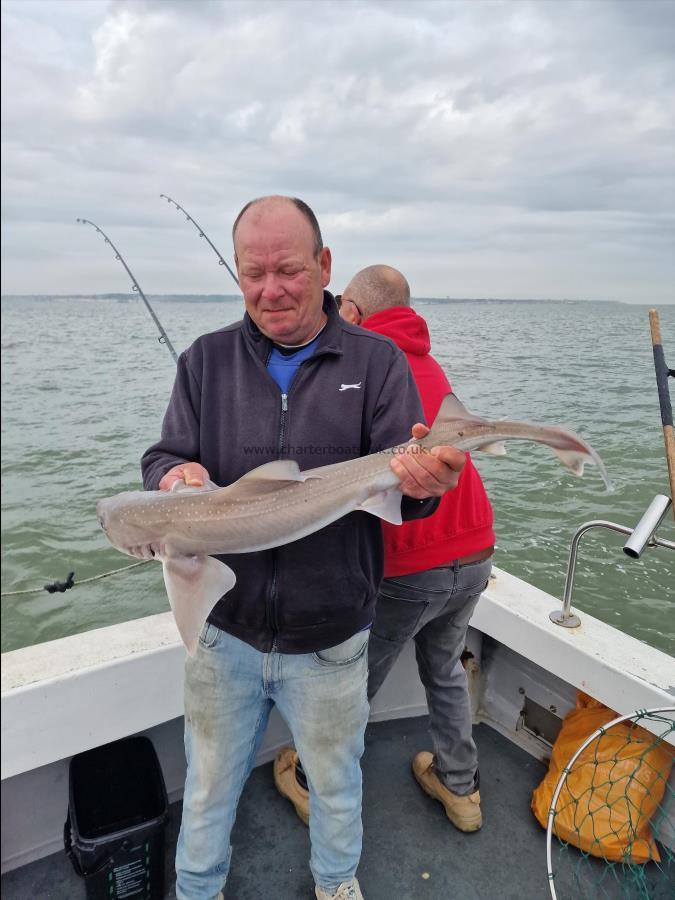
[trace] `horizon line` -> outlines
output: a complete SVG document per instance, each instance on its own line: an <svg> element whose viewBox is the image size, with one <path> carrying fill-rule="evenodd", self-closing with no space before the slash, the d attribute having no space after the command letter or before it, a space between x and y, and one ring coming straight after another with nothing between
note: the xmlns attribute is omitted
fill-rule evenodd
<svg viewBox="0 0 675 900"><path fill-rule="evenodd" d="M551 297L500 297L496 296L462 297L421 295L411 297L411 301L456 302L496 302L529 303L539 302L554 303L618 303L626 305L654 305L654 301L633 301L617 299L578 297L555 298ZM25 293L1 293L0 299L28 299L33 298L56 299L92 299L139 298L136 292L109 291L94 293L43 293L39 292ZM226 293L170 293L147 293L148 297L155 299L172 298L189 299L210 298L244 300L240 294ZM657 301L657 305L675 305L675 299L671 301Z"/></svg>

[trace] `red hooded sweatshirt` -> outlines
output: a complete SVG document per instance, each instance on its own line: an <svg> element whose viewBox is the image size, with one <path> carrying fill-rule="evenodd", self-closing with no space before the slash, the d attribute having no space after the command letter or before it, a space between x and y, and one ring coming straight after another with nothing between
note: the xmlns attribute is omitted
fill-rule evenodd
<svg viewBox="0 0 675 900"><path fill-rule="evenodd" d="M394 577L440 566L472 553L487 549L495 543L492 509L479 474L468 456L456 488L443 496L435 513L427 518L404 522L400 527L382 522L385 550L384 577ZM387 336L405 353L420 395L427 422L431 425L437 414L443 397L451 391L450 383L440 366L430 354L430 338L426 321L410 308L399 306L377 312L363 321L362 327Z"/></svg>

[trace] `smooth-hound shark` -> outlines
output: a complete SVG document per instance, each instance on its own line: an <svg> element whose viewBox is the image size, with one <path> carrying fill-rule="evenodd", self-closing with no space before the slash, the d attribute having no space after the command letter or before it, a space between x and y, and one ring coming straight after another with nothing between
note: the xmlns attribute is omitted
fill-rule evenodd
<svg viewBox="0 0 675 900"><path fill-rule="evenodd" d="M363 510L394 524L401 524L399 479L390 466L391 457L414 444L426 451L437 445L449 445L464 451L479 449L499 455L505 454L504 440L519 439L547 444L573 474L582 475L585 461L596 464L608 489L609 482L604 464L592 447L574 433L560 428L510 421L491 422L471 415L453 394L446 395L429 433L422 439L348 461L301 471L294 460L275 460L254 469L229 486L219 487L209 481L203 488L187 488L182 481L178 490L124 492L97 503L97 517L113 547L131 556L162 561L166 588L180 635L189 653L194 654L203 625L216 602L235 585L235 572L212 555L251 552L280 546L305 537L355 510Z"/></svg>

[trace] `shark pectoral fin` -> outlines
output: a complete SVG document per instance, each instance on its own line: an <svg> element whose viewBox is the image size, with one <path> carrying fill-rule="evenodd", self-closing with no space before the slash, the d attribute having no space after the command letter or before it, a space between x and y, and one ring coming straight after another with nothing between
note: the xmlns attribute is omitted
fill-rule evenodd
<svg viewBox="0 0 675 900"><path fill-rule="evenodd" d="M507 453L504 441L498 441L496 442L492 442L479 447L477 449L488 454L496 456L505 456Z"/></svg>
<svg viewBox="0 0 675 900"><path fill-rule="evenodd" d="M189 654L193 656L197 648L199 635L209 614L219 599L232 589L236 581L235 573L225 564L214 558L205 556L162 557L164 579L171 606L178 630Z"/></svg>
<svg viewBox="0 0 675 900"><path fill-rule="evenodd" d="M374 495L365 500L357 509L367 512L378 517L383 520L396 525L402 525L401 506L402 495L399 489L396 487Z"/></svg>

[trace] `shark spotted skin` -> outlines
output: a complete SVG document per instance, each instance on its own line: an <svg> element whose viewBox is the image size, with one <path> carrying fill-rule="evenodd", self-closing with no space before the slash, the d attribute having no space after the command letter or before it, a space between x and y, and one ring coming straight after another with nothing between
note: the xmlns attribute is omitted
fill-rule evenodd
<svg viewBox="0 0 675 900"><path fill-rule="evenodd" d="M510 421L491 422L471 415L453 394L446 395L430 431L425 438L359 458L302 472L295 461L277 460L254 469L229 486L219 487L209 481L203 488L187 488L181 481L179 490L125 492L97 502L97 517L113 547L131 556L162 561L166 589L181 637L190 655L195 652L200 631L215 603L233 587L237 578L231 568L212 556L257 551L280 546L307 536L355 510L366 511L396 525L401 523L399 479L390 467L391 458L414 444L424 451L438 445L448 445L464 451L479 449L499 455L505 454L504 441L519 439L541 443L551 447L564 465L577 475L582 475L585 462L594 462L609 489L606 468L595 451L576 434L561 428Z"/></svg>

